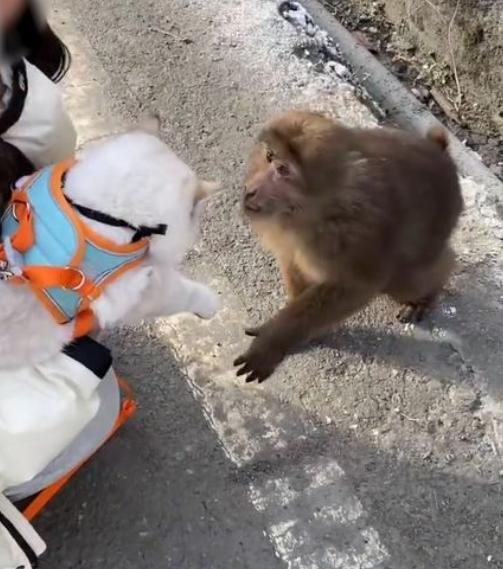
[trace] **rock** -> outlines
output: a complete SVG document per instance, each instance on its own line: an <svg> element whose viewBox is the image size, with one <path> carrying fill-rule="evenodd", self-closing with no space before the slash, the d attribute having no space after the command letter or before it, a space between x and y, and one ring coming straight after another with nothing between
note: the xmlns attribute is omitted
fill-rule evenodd
<svg viewBox="0 0 503 569"><path fill-rule="evenodd" d="M374 53L378 53L378 49L376 43L371 39L363 32L359 31L356 31L352 34L359 44L366 48L369 52Z"/></svg>
<svg viewBox="0 0 503 569"><path fill-rule="evenodd" d="M489 170L495 175L501 178L502 176L503 178L503 165L496 164L492 164L490 165L489 166Z"/></svg>
<svg viewBox="0 0 503 569"><path fill-rule="evenodd" d="M393 69L396 74L400 77L405 77L407 73L408 69L408 68L407 64L401 61L398 61L393 65Z"/></svg>
<svg viewBox="0 0 503 569"><path fill-rule="evenodd" d="M483 134L475 133L471 133L469 136L469 142L474 145L479 145L486 144L487 142L487 136Z"/></svg>
<svg viewBox="0 0 503 569"><path fill-rule="evenodd" d="M430 94L429 89L421 85L417 85L411 89L411 91L417 99L418 99L422 102L426 102L430 99Z"/></svg>
<svg viewBox="0 0 503 569"><path fill-rule="evenodd" d="M473 411L479 407L480 403L480 396L474 389L468 386L461 385L457 386L454 386L449 389L449 397L452 403L461 410Z"/></svg>
<svg viewBox="0 0 503 569"><path fill-rule="evenodd" d="M503 136L503 109L498 112L493 114L492 119L492 121L496 127L500 132Z"/></svg>
<svg viewBox="0 0 503 569"><path fill-rule="evenodd" d="M328 68L334 71L338 77L342 78L347 80L351 75L347 67L344 65L340 63L335 61L330 61L332 62L327 63L327 68Z"/></svg>

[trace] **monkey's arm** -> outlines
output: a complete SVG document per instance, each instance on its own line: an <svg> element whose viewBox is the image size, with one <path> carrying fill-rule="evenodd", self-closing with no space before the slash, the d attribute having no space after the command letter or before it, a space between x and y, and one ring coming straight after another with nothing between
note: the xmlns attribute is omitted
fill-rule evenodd
<svg viewBox="0 0 503 569"><path fill-rule="evenodd" d="M280 269L285 290L289 300L295 299L307 289L309 285L308 281L290 258L283 258L279 260Z"/></svg>
<svg viewBox="0 0 503 569"><path fill-rule="evenodd" d="M342 284L321 284L310 287L263 325L256 329L247 331L247 334L255 337L247 352L235 360L234 365L239 366L238 375L246 375L246 382L256 381L261 382L270 376L289 351L328 327L339 323L367 304L378 292L377 288L370 286L346 286Z"/></svg>

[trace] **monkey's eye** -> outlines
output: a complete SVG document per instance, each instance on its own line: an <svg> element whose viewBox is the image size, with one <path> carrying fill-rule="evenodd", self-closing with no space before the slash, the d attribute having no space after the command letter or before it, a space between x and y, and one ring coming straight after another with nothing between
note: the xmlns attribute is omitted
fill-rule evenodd
<svg viewBox="0 0 503 569"><path fill-rule="evenodd" d="M274 157L274 153L271 149L267 149L266 152L266 158L267 162L271 163L273 161Z"/></svg>

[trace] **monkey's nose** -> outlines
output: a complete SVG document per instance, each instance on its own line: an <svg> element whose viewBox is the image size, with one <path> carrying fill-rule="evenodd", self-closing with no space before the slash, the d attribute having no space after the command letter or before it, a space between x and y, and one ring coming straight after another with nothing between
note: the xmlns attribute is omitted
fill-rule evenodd
<svg viewBox="0 0 503 569"><path fill-rule="evenodd" d="M251 187L245 186L245 200L247 200L252 198L257 195L257 190L255 187Z"/></svg>
<svg viewBox="0 0 503 569"><path fill-rule="evenodd" d="M256 198L257 198L257 188L246 188L246 192L244 196L244 205L245 209L250 211L257 212L261 210L260 206L257 202Z"/></svg>

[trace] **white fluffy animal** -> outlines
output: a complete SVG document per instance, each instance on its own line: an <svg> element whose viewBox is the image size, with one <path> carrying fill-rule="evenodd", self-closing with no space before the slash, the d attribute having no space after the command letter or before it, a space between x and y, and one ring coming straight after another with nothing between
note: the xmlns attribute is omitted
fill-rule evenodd
<svg viewBox="0 0 503 569"><path fill-rule="evenodd" d="M102 329L125 323L171 315L182 312L191 312L203 318L211 318L218 309L218 297L207 286L184 277L179 271L179 264L197 237L200 211L204 201L214 188L213 184L203 181L156 136L147 132L135 131L111 139L89 151L67 174L64 189L65 195L75 203L126 221L133 226L146 226L167 225L166 235L152 235L148 253L140 266L125 273L106 287L103 294L91 304L98 325ZM0 294L2 309L2 325L0 329L0 368L9 368L40 363L58 353L72 338L72 330L67 326L58 325L48 311L38 300L28 286L17 286L7 281L0 281ZM112 226L81 216L82 220L96 233L119 245L131 242L134 231L128 228Z"/></svg>

